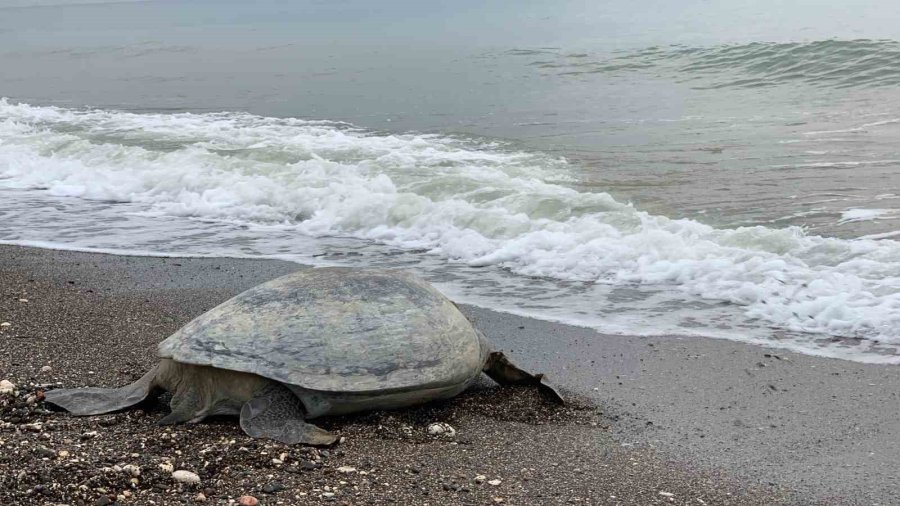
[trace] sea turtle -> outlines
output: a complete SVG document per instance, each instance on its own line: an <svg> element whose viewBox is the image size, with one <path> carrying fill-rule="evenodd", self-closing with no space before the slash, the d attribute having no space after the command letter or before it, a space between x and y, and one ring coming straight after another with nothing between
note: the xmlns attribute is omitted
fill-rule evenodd
<svg viewBox="0 0 900 506"><path fill-rule="evenodd" d="M458 395L483 372L500 384L533 384L553 400L562 402L560 395L538 375L529 374L512 364L501 352L492 351L484 335L471 324L454 303L421 278L406 271L347 268L320 268L301 270L253 287L194 319L158 345L159 364L134 383L117 389L89 388L59 389L46 392L46 400L76 415L94 415L115 411L137 404L161 388L172 393L171 411L159 424L195 423L211 415L240 415L240 427L251 437L266 437L286 443L325 445L333 443L337 436L309 423L305 419L368 410L397 408Z"/></svg>

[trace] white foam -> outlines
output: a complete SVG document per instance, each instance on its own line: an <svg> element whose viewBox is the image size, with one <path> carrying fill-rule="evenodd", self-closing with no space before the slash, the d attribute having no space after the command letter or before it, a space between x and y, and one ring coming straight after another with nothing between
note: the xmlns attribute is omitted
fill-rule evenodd
<svg viewBox="0 0 900 506"><path fill-rule="evenodd" d="M891 119L883 120L864 124L860 126L864 128L867 127L880 126L900 123L900 118L893 118Z"/></svg>
<svg viewBox="0 0 900 506"><path fill-rule="evenodd" d="M209 254L190 253L172 252L163 252L139 249L117 248L105 248L81 246L74 245L67 243L61 243L48 241L26 240L0 240L0 244L44 249L62 251L67 251L91 253L122 256L161 258L221 258L223 255ZM228 258L256 258L255 256L249 255L228 255Z"/></svg>
<svg viewBox="0 0 900 506"><path fill-rule="evenodd" d="M843 212L839 223L843 224L844 223L865 221L869 221L892 216L890 215L898 214L898 210L886 209L848 209Z"/></svg>
<svg viewBox="0 0 900 506"><path fill-rule="evenodd" d="M759 227L717 229L695 221L648 214L603 193L579 192L565 185L571 179L565 161L543 155L516 151L495 144L430 135L382 135L335 123L258 117L246 114L133 114L109 111L79 111L8 103L0 100L0 188L40 191L58 196L134 203L147 216L185 217L251 226L261 240L269 233L290 237L354 237L400 248L425 250L433 257L468 266L501 267L516 274L619 286L641 285L667 287L670 302L681 294L743 306L743 314L782 329L875 339L900 345L900 244L890 240L846 240L806 235L802 230ZM700 322L710 334L715 324ZM221 245L221 251L234 251L234 245Z"/></svg>
<svg viewBox="0 0 900 506"><path fill-rule="evenodd" d="M861 237L863 239L885 239L900 236L900 230L894 231L876 234L872 234Z"/></svg>

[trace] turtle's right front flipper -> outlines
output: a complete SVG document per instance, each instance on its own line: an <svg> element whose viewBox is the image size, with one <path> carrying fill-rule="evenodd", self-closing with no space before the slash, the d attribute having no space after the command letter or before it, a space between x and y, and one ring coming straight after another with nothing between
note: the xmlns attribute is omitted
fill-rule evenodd
<svg viewBox="0 0 900 506"><path fill-rule="evenodd" d="M532 374L520 368L511 362L502 352L494 351L489 354L486 363L484 364L483 371L496 382L502 385L533 385L537 387L540 392L548 398L559 404L565 404L564 400L557 390L549 383L545 379L543 374Z"/></svg>
<svg viewBox="0 0 900 506"><path fill-rule="evenodd" d="M290 444L300 443L320 446L333 444L337 440L337 436L305 421L302 403L293 392L282 384L271 382L243 405L240 415L240 426L249 436L267 438Z"/></svg>
<svg viewBox="0 0 900 506"><path fill-rule="evenodd" d="M45 393L45 400L64 409L77 416L97 415L120 410L139 403L148 397L154 388L157 373L159 366L157 365L134 383L116 389L98 388L83 388L50 390Z"/></svg>

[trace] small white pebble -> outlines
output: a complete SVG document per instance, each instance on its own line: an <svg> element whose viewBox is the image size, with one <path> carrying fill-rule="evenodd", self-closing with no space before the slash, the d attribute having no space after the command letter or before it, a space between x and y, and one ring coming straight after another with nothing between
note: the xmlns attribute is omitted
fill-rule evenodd
<svg viewBox="0 0 900 506"><path fill-rule="evenodd" d="M456 435L456 430L450 425L446 423L439 422L435 422L428 425L427 429L427 433L432 436L453 437Z"/></svg>
<svg viewBox="0 0 900 506"><path fill-rule="evenodd" d="M29 301L29 300L25 298L21 298L17 300L21 303L28 303Z"/></svg>
<svg viewBox="0 0 900 506"><path fill-rule="evenodd" d="M474 480L475 480L476 483L480 484L486 481L487 477L484 475L477 475Z"/></svg>
<svg viewBox="0 0 900 506"><path fill-rule="evenodd" d="M661 491L658 493L660 496L669 497L674 497L675 494L669 492Z"/></svg>
<svg viewBox="0 0 900 506"><path fill-rule="evenodd" d="M494 486L499 486L502 482L502 480L498 479L495 479L488 481L488 484Z"/></svg>
<svg viewBox="0 0 900 506"><path fill-rule="evenodd" d="M336 470L340 473L347 474L354 473L358 470L356 468L348 466L342 466Z"/></svg>
<svg viewBox="0 0 900 506"><path fill-rule="evenodd" d="M200 483L200 477L196 474L192 472L185 470L177 470L172 473L172 478L177 481L181 483L195 484Z"/></svg>
<svg viewBox="0 0 900 506"><path fill-rule="evenodd" d="M174 467L172 463L168 462L164 462L159 464L159 468L163 471L168 473L172 473L174 471Z"/></svg>
<svg viewBox="0 0 900 506"><path fill-rule="evenodd" d="M42 373L47 373L52 371L52 367L48 365L44 365L40 370Z"/></svg>
<svg viewBox="0 0 900 506"><path fill-rule="evenodd" d="M62 450L58 452L57 455L60 459L64 459L69 457L71 453L65 450Z"/></svg>
<svg viewBox="0 0 900 506"><path fill-rule="evenodd" d="M7 327L11 326L11 323L9 322L2 322L1 324L0 322L0 327Z"/></svg>
<svg viewBox="0 0 900 506"><path fill-rule="evenodd" d="M2 380L0 383L0 394L9 394L14 393L15 389L16 389L16 385L11 382L7 380Z"/></svg>

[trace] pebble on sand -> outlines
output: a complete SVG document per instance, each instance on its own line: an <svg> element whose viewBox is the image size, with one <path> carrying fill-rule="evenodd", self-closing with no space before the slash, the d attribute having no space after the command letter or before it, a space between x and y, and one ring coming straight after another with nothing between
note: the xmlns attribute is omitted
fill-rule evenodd
<svg viewBox="0 0 900 506"><path fill-rule="evenodd" d="M7 327L11 326L11 323L9 322L2 322L1 324L0 322L0 327Z"/></svg>
<svg viewBox="0 0 900 506"><path fill-rule="evenodd" d="M452 437L456 435L456 430L450 425L446 423L438 422L428 424L427 431L428 435L437 436Z"/></svg>
<svg viewBox="0 0 900 506"><path fill-rule="evenodd" d="M259 500L253 496L246 495L239 498L238 504L242 506L256 506L259 504Z"/></svg>
<svg viewBox="0 0 900 506"><path fill-rule="evenodd" d="M495 479L488 481L488 484L494 486L499 486L502 482L502 480L498 479Z"/></svg>
<svg viewBox="0 0 900 506"><path fill-rule="evenodd" d="M356 468L349 466L343 466L336 469L340 473L347 474L354 473L358 470Z"/></svg>
<svg viewBox="0 0 900 506"><path fill-rule="evenodd" d="M181 483L194 484L200 483L200 477L196 474L192 472L185 470L177 470L172 473L172 478Z"/></svg>
<svg viewBox="0 0 900 506"><path fill-rule="evenodd" d="M14 393L15 389L16 389L16 385L11 382L7 380L2 380L0 383L0 394L9 394Z"/></svg>
<svg viewBox="0 0 900 506"><path fill-rule="evenodd" d="M48 365L45 365L39 370L43 373L48 373L52 371L52 367Z"/></svg>

